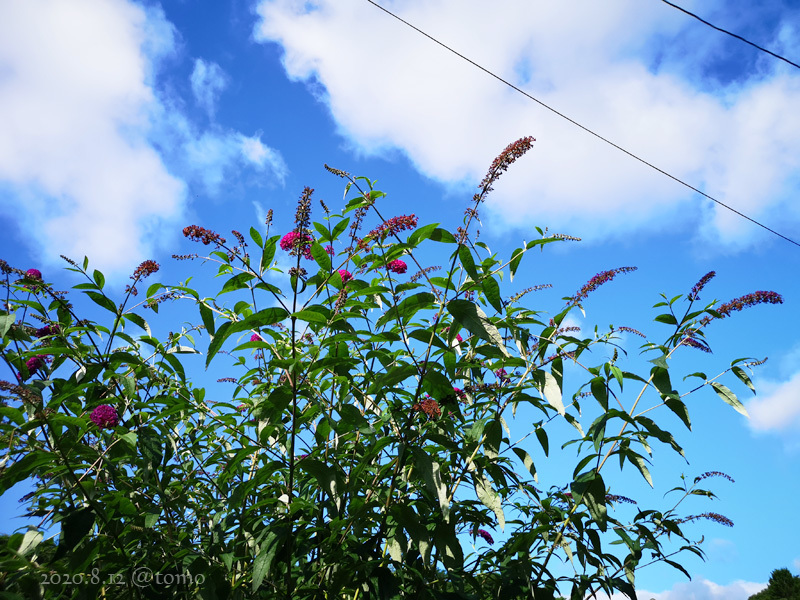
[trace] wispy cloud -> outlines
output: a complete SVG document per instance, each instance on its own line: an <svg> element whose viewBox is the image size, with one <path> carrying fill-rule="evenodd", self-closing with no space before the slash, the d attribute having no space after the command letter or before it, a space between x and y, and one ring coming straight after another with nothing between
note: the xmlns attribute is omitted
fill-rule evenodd
<svg viewBox="0 0 800 600"><path fill-rule="evenodd" d="M488 205L496 225L546 224L588 239L664 227L689 214L696 223L696 233L737 249L753 243L762 235L753 226L611 148L526 99L367 3L316 2L299 3L288 0L261 0L255 38L283 46L285 71L291 78L309 82L329 108L343 136L365 154L400 148L425 175L452 184L478 181L492 158L510 141L531 133L538 140L534 151L502 181ZM797 203L792 201L789 186L800 174L800 110L800 76L762 62L726 87L708 84L721 43L720 36L695 48L684 32L698 24L661 3L643 3L630 0L565 7L559 4L535 6L519 0L488 8L479 1L439 0L393 3L400 15L528 92L643 157L754 217L785 227L800 220ZM369 73L368 82L354 81L352 73ZM702 71L683 66L704 64Z"/></svg>
<svg viewBox="0 0 800 600"><path fill-rule="evenodd" d="M197 104L207 112L209 117L213 118L216 108L217 101L221 93L227 85L228 79L221 67L217 64L212 62L207 62L199 58L195 60L194 67L190 80L193 93Z"/></svg>

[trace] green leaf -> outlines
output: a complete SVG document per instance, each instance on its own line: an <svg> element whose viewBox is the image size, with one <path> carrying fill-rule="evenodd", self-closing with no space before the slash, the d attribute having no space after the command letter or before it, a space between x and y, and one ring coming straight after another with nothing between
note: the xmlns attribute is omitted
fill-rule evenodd
<svg viewBox="0 0 800 600"><path fill-rule="evenodd" d="M657 366L651 369L652 380L654 385L661 395L671 395L673 391L668 369Z"/></svg>
<svg viewBox="0 0 800 600"><path fill-rule="evenodd" d="M327 324L329 317L321 311L306 309L297 312L292 315L292 317L310 323Z"/></svg>
<svg viewBox="0 0 800 600"><path fill-rule="evenodd" d="M405 321L409 319L417 312L422 309L432 307L436 298L431 292L421 292L406 298L397 305L390 307L378 320L376 324L376 329L380 329L382 326L398 317Z"/></svg>
<svg viewBox="0 0 800 600"><path fill-rule="evenodd" d="M505 519L500 496L493 489L491 483L485 475L481 475L480 477L476 478L475 485L476 494L479 500L488 508L494 512L501 530L504 530L505 524Z"/></svg>
<svg viewBox="0 0 800 600"><path fill-rule="evenodd" d="M93 278L98 288L101 289L104 287L105 282L105 278L103 274L97 270L93 270Z"/></svg>
<svg viewBox="0 0 800 600"><path fill-rule="evenodd" d="M671 397L665 399L665 405L674 413L678 416L689 430L691 430L691 423L688 409L684 403L678 398Z"/></svg>
<svg viewBox="0 0 800 600"><path fill-rule="evenodd" d="M607 527L607 509L605 500L606 488L601 475L595 471L591 471L581 475L571 484L570 488L575 502L581 502L585 504L589 510L592 517L597 523L601 531L606 531Z"/></svg>
<svg viewBox="0 0 800 600"><path fill-rule="evenodd" d="M32 527L31 526L24 535L20 546L17 552L24 557L36 548L44 537L42 532Z"/></svg>
<svg viewBox="0 0 800 600"><path fill-rule="evenodd" d="M118 307L114 303L114 302L104 295L100 293L89 291L84 293L91 298L96 304L102 307L116 315L118 314Z"/></svg>
<svg viewBox="0 0 800 600"><path fill-rule="evenodd" d="M410 234L408 241L409 246L414 247L424 240L429 238L431 234L437 227L439 223L433 223L435 224L430 224L420 227Z"/></svg>
<svg viewBox="0 0 800 600"><path fill-rule="evenodd" d="M749 415L744 406L738 399L737 397L730 389L723 385L716 382L712 382L711 385L719 396L728 404L741 414L749 418Z"/></svg>
<svg viewBox="0 0 800 600"><path fill-rule="evenodd" d="M263 240L261 235L255 227L251 227L249 231L251 237L255 244L262 248L263 245Z"/></svg>
<svg viewBox="0 0 800 600"><path fill-rule="evenodd" d="M555 377L548 371L543 371L544 381L541 391L548 403L556 409L560 415L565 416L565 408L562 401L562 395L561 390Z"/></svg>
<svg viewBox="0 0 800 600"><path fill-rule="evenodd" d="M206 304L201 302L199 305L200 314L204 325L210 337L215 335L215 325L214 316L212 311L210 307Z"/></svg>
<svg viewBox="0 0 800 600"><path fill-rule="evenodd" d="M311 254L320 269L327 273L331 271L331 262L330 255L326 251L316 240L311 246Z"/></svg>
<svg viewBox="0 0 800 600"><path fill-rule="evenodd" d="M271 307L260 311L251 315L240 321L223 323L218 329L213 337L209 346L206 362L207 368L213 358L220 349L226 339L235 333L252 329L258 329L281 321L288 317L288 313L285 309L278 307Z"/></svg>
<svg viewBox="0 0 800 600"><path fill-rule="evenodd" d="M482 310L474 303L468 300L454 299L447 303L447 309L453 317L460 325L487 342L493 343L506 357L510 356L504 345L502 337L497 329Z"/></svg>
<svg viewBox="0 0 800 600"><path fill-rule="evenodd" d="M77 546L80 542L91 530L95 521L95 513L91 507L84 507L70 513L61 523L61 538L54 560L62 557Z"/></svg>
<svg viewBox="0 0 800 600"><path fill-rule="evenodd" d="M336 240L341 233L347 228L350 222L350 218L348 217L339 221L334 227L332 233L332 239Z"/></svg>
<svg viewBox="0 0 800 600"><path fill-rule="evenodd" d="M239 273L227 281L219 293L220 295L222 294L247 288L247 283L254 278L254 275L250 273Z"/></svg>
<svg viewBox="0 0 800 600"><path fill-rule="evenodd" d="M411 364L401 364L391 368L379 379L370 387L370 394L374 393L377 391L384 393L399 383L413 376L417 373L417 369L415 365Z"/></svg>
<svg viewBox="0 0 800 600"><path fill-rule="evenodd" d="M0 338L4 338L14 323L16 316L15 314L7 314L5 315L0 315Z"/></svg>
<svg viewBox="0 0 800 600"><path fill-rule="evenodd" d="M298 462L299 468L311 474L317 481L321 489L327 493L333 503L337 512L341 509L342 498L339 492L339 484L335 470L325 463L315 459L307 458Z"/></svg>
<svg viewBox="0 0 800 600"><path fill-rule="evenodd" d="M444 243L456 243L455 237L448 231L444 229L435 227L428 238L434 241Z"/></svg>
<svg viewBox="0 0 800 600"><path fill-rule="evenodd" d="M51 463L52 458L49 453L41 451L30 451L21 458L5 468L1 471L2 477L0 477L0 495L17 483L37 473L39 467Z"/></svg>
<svg viewBox="0 0 800 600"><path fill-rule="evenodd" d="M275 255L279 236L273 236L266 241L263 248L262 256L260 265L260 269L262 273L270 268L273 259Z"/></svg>
<svg viewBox="0 0 800 600"><path fill-rule="evenodd" d="M448 517L449 511L447 492L446 487L442 481L439 464L433 460L431 456L423 449L412 445L411 450L414 456L417 467L422 472L428 489L432 495L438 499L440 508L445 519Z"/></svg>
<svg viewBox="0 0 800 600"><path fill-rule="evenodd" d="M646 460L641 456L632 451L628 451L625 455L628 460L637 467L640 472L652 489L653 483L651 475L646 465Z"/></svg>
<svg viewBox="0 0 800 600"><path fill-rule="evenodd" d="M435 347L439 348L443 350L448 350L449 347L433 332L427 329L415 329L408 334L409 337L417 340L425 344L431 344Z"/></svg>
<svg viewBox="0 0 800 600"><path fill-rule="evenodd" d="M453 395L453 386L450 380L440 372L429 367L425 375L423 382L423 389L433 397L439 400Z"/></svg>
<svg viewBox="0 0 800 600"><path fill-rule="evenodd" d="M482 287L487 300L497 312L502 313L504 308L500 292L500 287L496 280L492 276L488 276L482 280Z"/></svg>
<svg viewBox="0 0 800 600"><path fill-rule="evenodd" d="M149 464L152 469L160 465L163 458L162 438L153 428L147 427L142 427L138 432L138 443L139 451L144 459Z"/></svg>
<svg viewBox="0 0 800 600"><path fill-rule="evenodd" d="M547 457L549 453L549 442L548 437L546 431L542 426L538 426L535 431L536 435L545 454Z"/></svg>
<svg viewBox="0 0 800 600"><path fill-rule="evenodd" d="M608 392L605 380L601 377L594 377L591 382L591 390L592 394L598 402L605 412L608 410Z"/></svg>
<svg viewBox="0 0 800 600"><path fill-rule="evenodd" d="M280 544L281 535L272 530L267 536L253 562L252 589L255 592L262 584L264 579L269 573L271 566Z"/></svg>
<svg viewBox="0 0 800 600"><path fill-rule="evenodd" d="M512 253L512 257L509 264L510 274L510 281L514 282L513 281L515 275L518 268L523 255L525 251L523 248L518 248Z"/></svg>
<svg viewBox="0 0 800 600"><path fill-rule="evenodd" d="M480 277L475 266L475 263L470 250L466 245L459 245L458 250L459 258L463 267L474 282L479 282Z"/></svg>
<svg viewBox="0 0 800 600"><path fill-rule="evenodd" d="M656 316L654 321L663 323L671 325L677 325L678 323L676 318L672 314L667 313Z"/></svg>
<svg viewBox="0 0 800 600"><path fill-rule="evenodd" d="M734 366L732 369L733 373L755 394L756 390L752 382L749 377L744 370L739 367Z"/></svg>
<svg viewBox="0 0 800 600"><path fill-rule="evenodd" d="M523 463L526 468L531 474L534 478L534 479L538 481L538 477L535 465L532 458L527 451L521 448L517 447L513 447L513 450L517 455ZM539 431L537 428L537 433Z"/></svg>

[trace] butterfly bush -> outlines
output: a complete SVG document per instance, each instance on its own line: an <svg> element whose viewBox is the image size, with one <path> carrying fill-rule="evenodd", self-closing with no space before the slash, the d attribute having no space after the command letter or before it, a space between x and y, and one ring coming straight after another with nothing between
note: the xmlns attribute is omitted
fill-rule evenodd
<svg viewBox="0 0 800 600"><path fill-rule="evenodd" d="M723 513L704 510L697 504L714 493L700 487L709 479L733 484L733 478L715 470L675 483L648 468L668 451L684 455L672 417L689 430L688 394L709 392L742 413L746 412L727 379L753 390L748 373L764 360L739 359L710 378L695 367L685 383L673 359L679 351L701 349L692 362L717 360L705 329L746 309L783 302L776 292L759 291L720 304L699 302L715 273L705 275L683 296L661 296L653 326L629 322L608 329L567 326L571 310L583 310L591 318L592 298L631 266L574 277L575 293L558 302L539 294L553 286L542 281L523 281L524 263L551 244L576 242L576 237L543 230L506 256L493 255L473 231L480 207L505 172L534 146L530 136L512 143L495 159L454 231L391 211L392 203L369 179L326 167L345 182L346 198L338 213L322 201L323 218L313 221L311 187L301 192L291 230L274 234L272 209L263 224L232 233L232 244L214 230L194 224L183 229L186 242L208 247L208 256L189 252L173 255L188 272L178 285L153 280L161 267L152 259L141 263L121 297L107 287L102 273L66 257L67 269L78 281L70 293L57 292L39 271L0 263L7 301L0 313L4 375L0 377L1 493L26 480L34 490L24 501L33 524L12 535L0 556L0 586L23 597L71 598L158 597L218 599L525 598L635 596L638 570L663 561L686 574L702 551L700 527L733 526ZM643 505L629 479L617 477L617 465L668 493L662 504ZM617 350L621 334L640 335L646 364ZM220 286L190 287L194 270L214 268ZM574 469L538 470L547 460L573 461Z"/></svg>

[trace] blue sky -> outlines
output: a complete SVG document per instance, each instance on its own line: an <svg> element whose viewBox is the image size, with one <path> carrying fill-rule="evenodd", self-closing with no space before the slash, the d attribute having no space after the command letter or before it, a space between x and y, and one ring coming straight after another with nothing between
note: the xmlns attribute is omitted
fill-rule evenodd
<svg viewBox="0 0 800 600"><path fill-rule="evenodd" d="M680 436L692 464L666 461L655 486L668 490L678 474L721 470L737 481L715 483L720 500L697 508L725 513L737 524L732 530L708 522L703 528L709 561L688 561L692 583L671 569L644 569L639 576L647 598L747 598L781 565L800 573L796 500L800 493L800 320L797 315L800 250L609 147L462 61L362 0L189 2L139 3L128 0L10 0L0 4L0 255L19 268L40 268L59 290L78 282L61 269L60 253L79 259L86 255L120 289L141 260L157 259L165 283L188 277L188 265L171 260L171 255L196 251L179 232L193 222L223 233L258 224L272 207L279 230L290 229L296 200L307 184L332 207L341 197L342 183L322 169L324 163L378 180L388 214L416 213L422 222L443 222L455 229L474 188L495 155L510 142L527 134L538 138L533 150L505 175L482 210L482 240L505 256L538 225L583 238L583 242L552 247L521 270L513 285L554 284L535 298L551 311L598 271L629 265L640 267L590 296L581 326L629 325L652 332L658 293L685 294L706 271L717 271L702 300L726 300L757 290L775 290L784 295L784 305L752 308L716 326L710 337L714 356L687 356L679 366L716 373L738 356L771 357L754 375L758 397L728 381L747 403L751 419L740 417L710 393L693 399L694 434ZM697 22L658 0L612 0L604 3L511 1L495 5L469 0L396 0L384 6L565 114L685 181L795 240L800 240L800 71ZM790 2L686 2L685 7L797 62L800 57L800 7ZM8 493L0 502L6 514L17 506Z"/></svg>

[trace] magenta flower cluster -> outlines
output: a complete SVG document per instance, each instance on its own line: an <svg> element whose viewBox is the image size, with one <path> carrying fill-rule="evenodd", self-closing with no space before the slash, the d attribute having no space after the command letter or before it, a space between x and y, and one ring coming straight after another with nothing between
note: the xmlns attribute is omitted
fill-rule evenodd
<svg viewBox="0 0 800 600"><path fill-rule="evenodd" d="M250 342L258 342L263 341L263 338L257 333L253 333L250 338Z"/></svg>
<svg viewBox="0 0 800 600"><path fill-rule="evenodd" d="M403 261L398 259L390 262L387 265L388 270L394 273L401 274L405 273L407 270L407 264Z"/></svg>
<svg viewBox="0 0 800 600"><path fill-rule="evenodd" d="M31 375L35 374L44 365L46 361L46 357L42 355L36 355L26 360L25 364L28 370Z"/></svg>
<svg viewBox="0 0 800 600"><path fill-rule="evenodd" d="M299 254L303 255L306 259L312 259L311 250L311 244L313 240L309 234L292 231L283 236L280 242L280 248L285 251L294 252L295 255Z"/></svg>
<svg viewBox="0 0 800 600"><path fill-rule="evenodd" d="M51 325L47 325L43 327L36 330L36 337L39 338L43 337L57 334L60 330L58 324Z"/></svg>
<svg viewBox="0 0 800 600"><path fill-rule="evenodd" d="M111 429L117 426L119 419L117 412L111 405L98 405L92 412L90 417L92 422L102 429Z"/></svg>
<svg viewBox="0 0 800 600"><path fill-rule="evenodd" d="M341 277L343 283L345 283L353 279L353 275L348 271L343 269L338 271L338 272Z"/></svg>
<svg viewBox="0 0 800 600"><path fill-rule="evenodd" d="M479 529L477 532L477 535L485 540L487 543L491 544L495 543L492 537L487 531L483 529Z"/></svg>
<svg viewBox="0 0 800 600"><path fill-rule="evenodd" d="M27 270L25 275L28 279L41 281L40 280L42 279L42 275L40 271L37 269L32 269L34 268Z"/></svg>

